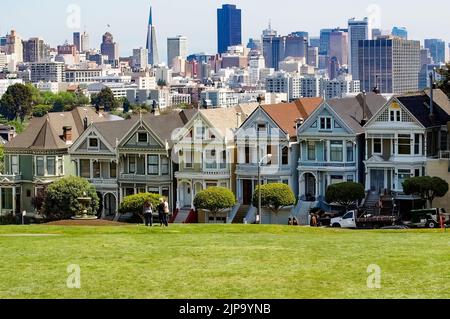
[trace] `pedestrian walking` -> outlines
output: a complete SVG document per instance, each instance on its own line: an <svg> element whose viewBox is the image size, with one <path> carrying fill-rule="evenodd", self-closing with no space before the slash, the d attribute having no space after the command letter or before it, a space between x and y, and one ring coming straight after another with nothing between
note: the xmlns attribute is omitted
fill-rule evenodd
<svg viewBox="0 0 450 319"><path fill-rule="evenodd" d="M160 198L160 202L158 206L158 216L160 224L160 227L162 227L164 223L164 199L162 198Z"/></svg>
<svg viewBox="0 0 450 319"><path fill-rule="evenodd" d="M148 201L147 200L144 204L143 210L145 223L146 226L153 226L153 205Z"/></svg>
<svg viewBox="0 0 450 319"><path fill-rule="evenodd" d="M167 228L168 227L169 213L170 215L169 205L166 199L165 201L164 199L163 204L163 226L164 224Z"/></svg>

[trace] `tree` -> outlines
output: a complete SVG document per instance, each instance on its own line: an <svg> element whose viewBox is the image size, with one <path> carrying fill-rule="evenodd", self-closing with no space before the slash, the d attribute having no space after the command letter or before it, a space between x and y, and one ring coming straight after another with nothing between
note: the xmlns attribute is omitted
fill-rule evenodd
<svg viewBox="0 0 450 319"><path fill-rule="evenodd" d="M4 171L5 166L4 159L4 145L0 143L0 174L6 173Z"/></svg>
<svg viewBox="0 0 450 319"><path fill-rule="evenodd" d="M415 177L407 179L403 183L403 190L406 195L416 195L427 201L429 205L429 208L432 208L434 199L437 198L444 197L448 193L449 189L449 184L444 180L438 177L422 176L424 177Z"/></svg>
<svg viewBox="0 0 450 319"><path fill-rule="evenodd" d="M438 88L440 89L450 97L450 63L447 63L445 66L440 69L437 70L438 74L440 74L442 78L437 84Z"/></svg>
<svg viewBox="0 0 450 319"><path fill-rule="evenodd" d="M113 93L109 87L104 87L99 93L92 96L91 99L92 104L96 106L97 112L101 106L103 106L107 112L115 110L118 106L118 102Z"/></svg>
<svg viewBox="0 0 450 319"><path fill-rule="evenodd" d="M145 222L143 211L144 204L148 201L153 205L154 209L159 205L161 196L157 194L147 193L139 193L141 194L132 195L125 197L121 204L119 209L119 213L122 214L132 213L137 216L138 216Z"/></svg>
<svg viewBox="0 0 450 319"><path fill-rule="evenodd" d="M128 113L129 112L131 108L131 104L129 100L127 98L123 98L123 111L124 113Z"/></svg>
<svg viewBox="0 0 450 319"><path fill-rule="evenodd" d="M326 201L329 203L337 203L344 207L347 210L356 203L356 204L365 197L365 190L363 185L358 183L350 182L340 183L331 185L327 188L326 195Z"/></svg>
<svg viewBox="0 0 450 319"><path fill-rule="evenodd" d="M202 191L197 194L194 200L194 205L198 211L198 209L202 209L210 211L213 215L216 221L217 214L224 210L228 209L232 207L236 204L236 199L233 193L229 189L221 187L211 187Z"/></svg>
<svg viewBox="0 0 450 319"><path fill-rule="evenodd" d="M23 122L26 116L31 114L33 103L33 91L29 86L21 84L15 84L10 86L9 86L7 90L3 95L0 101L0 112L6 119L10 120L14 120L19 119Z"/></svg>
<svg viewBox="0 0 450 319"><path fill-rule="evenodd" d="M42 117L51 112L53 107L50 105L40 104L35 106L34 106L32 110L32 115L35 117Z"/></svg>
<svg viewBox="0 0 450 319"><path fill-rule="evenodd" d="M47 218L54 220L68 219L80 213L82 208L77 199L81 197L89 197L93 200L88 208L88 215L95 215L99 207L99 199L94 186L89 183L89 181L80 177L69 176L71 177L66 177L54 182L47 188L44 203L44 211Z"/></svg>
<svg viewBox="0 0 450 319"><path fill-rule="evenodd" d="M277 223L279 211L285 207L291 206L295 204L296 199L294 194L288 185L281 183L274 183L258 186L256 189L252 200L253 206L258 207L259 203L259 193L261 190L261 206L269 208L276 216L276 221Z"/></svg>

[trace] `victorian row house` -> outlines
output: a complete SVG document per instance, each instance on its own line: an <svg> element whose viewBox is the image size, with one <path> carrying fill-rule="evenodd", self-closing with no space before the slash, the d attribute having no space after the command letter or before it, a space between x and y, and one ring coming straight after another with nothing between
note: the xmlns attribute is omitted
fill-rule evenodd
<svg viewBox="0 0 450 319"><path fill-rule="evenodd" d="M395 96L388 99L373 92L340 99L303 98L291 103L268 105L247 104L230 108L214 109L173 110L158 114L133 115L131 119L123 120L90 108L78 108L70 112L56 113L33 119L25 132L16 136L5 147L5 171L0 177L0 212L34 212L40 209L47 185L64 176L74 175L86 178L95 186L101 201L99 216L107 219L117 215L119 205L125 196L146 192L154 193L167 198L173 211L178 211L176 222L185 222L194 208L194 197L202 190L216 186L229 188L235 193L238 205L214 217L205 212L198 214L198 222L253 222L256 215L256 208L252 206L252 197L258 183L284 183L290 186L297 198L297 203L286 211L277 221L284 224L289 216L295 216L303 223L307 223L308 211L314 207L329 209L331 203L326 203L325 194L329 185L349 181L359 182L365 185L369 200L388 194L397 200L408 199L403 193L402 183L409 177L427 175L443 177L450 181L450 156L448 134L450 103L445 94L438 90ZM439 206L449 209L450 202L445 198L438 201ZM264 224L275 222L267 215L262 214Z"/></svg>
<svg viewBox="0 0 450 319"><path fill-rule="evenodd" d="M97 113L93 108L77 108L70 112L52 113L40 118L33 118L24 132L18 135L5 145L5 171L0 176L0 203L1 213L19 213L23 211L33 213L41 207L46 187L55 180L64 176L74 174L74 169L68 151L73 142L88 128L90 123L118 121L118 118L105 113Z"/></svg>

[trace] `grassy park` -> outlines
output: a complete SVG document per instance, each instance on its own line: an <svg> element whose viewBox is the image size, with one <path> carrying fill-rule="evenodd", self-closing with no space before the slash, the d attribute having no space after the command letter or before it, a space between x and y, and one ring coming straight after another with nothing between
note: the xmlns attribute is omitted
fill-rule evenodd
<svg viewBox="0 0 450 319"><path fill-rule="evenodd" d="M93 227L41 226L0 226L0 298L226 298L267 298L271 299L302 298L450 298L450 232L445 233L439 230L362 231L337 229L318 229L282 226L234 225L172 225L168 228L136 226ZM81 289L69 289L66 285L69 264L78 264L81 270ZM367 288L367 266L375 264L381 268L381 289Z"/></svg>

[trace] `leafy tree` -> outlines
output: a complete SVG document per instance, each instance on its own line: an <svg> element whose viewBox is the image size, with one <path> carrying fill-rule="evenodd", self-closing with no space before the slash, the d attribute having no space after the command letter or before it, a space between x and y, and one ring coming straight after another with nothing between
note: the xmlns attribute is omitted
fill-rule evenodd
<svg viewBox="0 0 450 319"><path fill-rule="evenodd" d="M340 183L331 185L327 188L326 195L326 201L329 203L337 203L344 207L347 211L352 205L356 204L365 197L365 190L363 185L358 183L350 182Z"/></svg>
<svg viewBox="0 0 450 319"><path fill-rule="evenodd" d="M90 207L88 207L88 215L95 215L99 207L99 199L94 186L90 184L88 180L80 177L70 176L71 177L66 177L54 182L47 188L44 203L44 211L47 218L51 220L58 220L71 218L81 212L82 208L77 199L80 197L90 197L92 198Z"/></svg>
<svg viewBox="0 0 450 319"><path fill-rule="evenodd" d="M438 88L439 88L450 97L450 63L447 63L446 65L441 68L442 69L437 70L438 74L440 74L442 78L437 84Z"/></svg>
<svg viewBox="0 0 450 319"><path fill-rule="evenodd" d="M448 193L449 189L449 184L444 180L438 177L422 176L424 177L415 177L407 179L403 183L403 190L406 195L416 195L420 197L428 202L430 208L432 208L432 205L435 198L443 197Z"/></svg>
<svg viewBox="0 0 450 319"><path fill-rule="evenodd" d="M127 98L123 98L123 104L122 102L123 107L123 111L124 113L128 113L132 107L130 102Z"/></svg>
<svg viewBox="0 0 450 319"><path fill-rule="evenodd" d="M202 209L210 211L214 215L214 220L216 220L217 214L224 210L232 207L236 204L236 200L234 195L229 189L221 187L212 187L198 193L194 200L194 206L198 209Z"/></svg>
<svg viewBox="0 0 450 319"><path fill-rule="evenodd" d="M278 219L278 215L279 211L285 207L291 206L295 204L296 200L295 196L293 192L288 185L281 183L274 183L258 186L256 189L252 200L253 206L258 207L259 203L259 192L261 192L261 206L269 208L276 216L276 223Z"/></svg>
<svg viewBox="0 0 450 319"><path fill-rule="evenodd" d="M145 222L143 211L144 204L148 201L153 205L154 209L159 205L161 196L157 194L147 193L142 193L138 194L125 197L121 204L119 209L119 213L122 214L132 213L137 216L138 216Z"/></svg>
<svg viewBox="0 0 450 319"><path fill-rule="evenodd" d="M33 103L33 92L30 86L25 85L21 84L13 84L15 85L9 86L7 90L0 100L0 114L4 116L6 119L11 120L19 119L23 122L26 116L31 114L31 111Z"/></svg>
<svg viewBox="0 0 450 319"><path fill-rule="evenodd" d="M160 78L157 82L157 84L160 88L161 87L167 86L167 84L165 80L161 79Z"/></svg>
<svg viewBox="0 0 450 319"><path fill-rule="evenodd" d="M4 145L0 143L0 174L1 174L5 173L4 168L5 170L4 155Z"/></svg>
<svg viewBox="0 0 450 319"><path fill-rule="evenodd" d="M96 106L97 112L101 106L103 106L107 112L115 110L118 106L119 102L118 101L114 96L113 93L109 87L104 87L99 93L92 96L91 99L92 104Z"/></svg>
<svg viewBox="0 0 450 319"><path fill-rule="evenodd" d="M51 105L40 104L33 107L32 114L35 117L42 117L51 112L53 108Z"/></svg>

